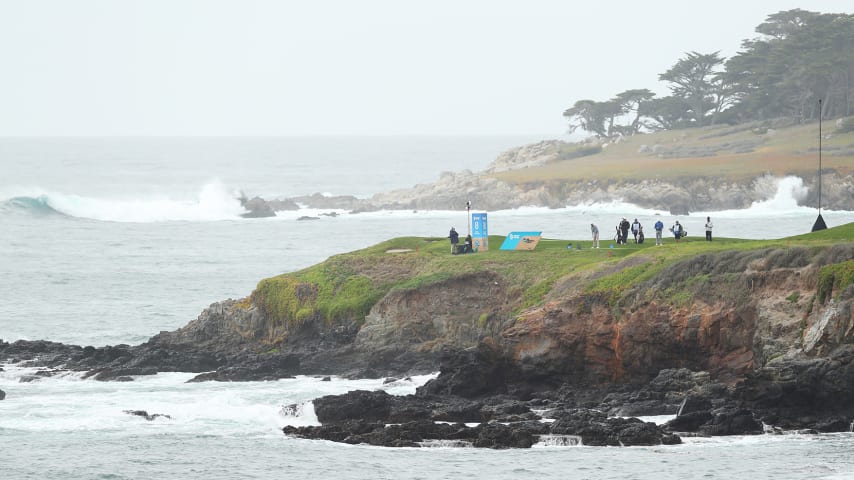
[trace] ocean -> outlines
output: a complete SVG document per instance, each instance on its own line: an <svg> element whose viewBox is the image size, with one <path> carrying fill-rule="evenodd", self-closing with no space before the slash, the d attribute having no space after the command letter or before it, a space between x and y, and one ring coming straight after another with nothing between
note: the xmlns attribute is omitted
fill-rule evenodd
<svg viewBox="0 0 854 480"><path fill-rule="evenodd" d="M465 205L456 211L387 211L322 217L313 221L297 221L298 216L331 212L302 210L264 219L242 219L238 194L273 199L315 193L360 196L436 181L441 171L482 170L504 149L545 139L541 137L422 137L167 138L0 138L0 339L45 339L83 345L138 344L160 331L181 328L214 301L247 296L260 279L310 266L331 256L400 236L446 236L450 227L466 230ZM666 447L599 448L538 445L530 450L498 451L456 448L390 449L286 438L281 426L315 424L311 399L354 389L385 389L394 394L409 394L429 376L397 381L300 378L268 382L186 384L189 374L160 374L124 383L87 381L74 374L23 382L33 371L3 364L0 387L8 395L0 404L0 476L5 479L300 478L382 479L497 478L733 478L854 478L854 434L687 438L682 446ZM589 240L589 223L598 223L604 240L621 217L637 218L649 228L660 217L669 225L678 218L691 235L701 236L707 214L715 221L715 236L772 239L810 231L817 210L798 206L796 200L808 187L798 178L779 178L777 195L742 211L698 212L679 217L618 202L551 209L533 207L489 213L490 234L535 230L552 239ZM854 212L821 211L829 226L854 221ZM145 410L170 416L147 421L123 410Z"/></svg>

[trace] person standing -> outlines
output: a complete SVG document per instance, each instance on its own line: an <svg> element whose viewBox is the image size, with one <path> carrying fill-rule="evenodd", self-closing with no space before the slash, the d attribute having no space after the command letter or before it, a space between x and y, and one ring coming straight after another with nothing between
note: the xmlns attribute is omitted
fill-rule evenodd
<svg viewBox="0 0 854 480"><path fill-rule="evenodd" d="M707 222L706 220L705 226L706 240L708 241L712 241L712 231L713 225L710 219L710 217L707 217Z"/></svg>
<svg viewBox="0 0 854 480"><path fill-rule="evenodd" d="M591 230L593 241L593 247L591 248L599 248L599 230L597 226L595 224L591 223Z"/></svg>
<svg viewBox="0 0 854 480"><path fill-rule="evenodd" d="M620 223L620 228L621 234L622 244L626 244L627 243L627 239L628 233L630 226L630 224L626 218L623 218Z"/></svg>
<svg viewBox="0 0 854 480"><path fill-rule="evenodd" d="M671 226L671 231L673 232L676 243L680 243L679 242L682 236L683 228L679 222L678 219L672 227Z"/></svg>
<svg viewBox="0 0 854 480"><path fill-rule="evenodd" d="M660 219L654 224L654 228L656 233L656 245L661 247L662 243L662 234L664 226L663 221L662 223Z"/></svg>
<svg viewBox="0 0 854 480"><path fill-rule="evenodd" d="M637 218L635 218L631 225L631 229L636 245L638 242L638 233L641 226Z"/></svg>
<svg viewBox="0 0 854 480"><path fill-rule="evenodd" d="M456 247L459 242L459 235L455 229L454 227L451 227L448 238L450 239L451 247L451 252L452 254L456 253Z"/></svg>

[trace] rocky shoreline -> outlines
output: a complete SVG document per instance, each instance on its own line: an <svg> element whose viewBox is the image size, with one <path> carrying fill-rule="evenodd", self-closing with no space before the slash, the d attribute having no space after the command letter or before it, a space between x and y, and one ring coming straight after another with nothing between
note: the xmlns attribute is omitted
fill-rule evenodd
<svg viewBox="0 0 854 480"><path fill-rule="evenodd" d="M544 304L519 310L521 293L509 288L500 273L452 276L417 288L391 291L375 303L366 317L333 323L317 320L288 326L280 323L253 298L215 303L181 330L162 332L139 346L80 347L45 341L0 342L0 362L40 368L27 382L69 371L82 372L84 378L100 381L132 381L135 376L177 371L199 373L192 381L260 381L303 375L338 375L353 378L387 378L440 371L439 375L408 396L394 397L381 392L356 392L316 399L314 405L321 427L284 428L286 434L298 437L388 446L418 446L435 440L488 448L527 448L540 439L589 445L647 445L679 443L679 436L779 433L788 431L849 432L854 418L854 285L828 286L827 273L851 268L854 245L842 243L828 246L714 252L683 260L623 292L620 302L584 288L582 283L612 273L643 266L652 259L635 257L556 284ZM675 418L661 427L631 417L676 414ZM654 292L692 294L692 303L668 302ZM361 268L388 275L392 266L360 261ZM392 262L401 257L383 256L383 261Z"/></svg>
<svg viewBox="0 0 854 480"><path fill-rule="evenodd" d="M326 196L318 194L281 199L241 198L247 217L275 216L276 211L295 211L302 207L314 209L343 210L352 213L385 210L459 210L469 201L480 209L492 211L534 206L553 208L621 201L642 207L678 215L699 211L714 211L749 208L754 202L768 200L776 194L778 178L767 174L739 181L725 180L714 177L684 177L675 182L658 179L561 182L557 184L543 182L511 184L492 176L497 173L545 165L557 159L555 152L570 145L554 139L505 151L482 172L463 171L442 173L436 182L377 194L365 200L351 196ZM822 207L834 210L854 210L854 177L826 168L822 173ZM798 201L798 205L818 205L817 189L809 187ZM800 175L805 186L817 185L816 174ZM663 155L667 152L657 152L643 144L652 154Z"/></svg>

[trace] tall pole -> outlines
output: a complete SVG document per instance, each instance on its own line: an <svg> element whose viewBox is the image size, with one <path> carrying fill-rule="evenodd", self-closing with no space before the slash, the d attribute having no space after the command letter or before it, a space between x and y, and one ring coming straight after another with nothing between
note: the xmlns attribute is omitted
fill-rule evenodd
<svg viewBox="0 0 854 480"><path fill-rule="evenodd" d="M818 183L818 216L812 228L812 232L826 229L827 227L821 213L821 194L822 172L822 128L821 130L822 122L822 99L819 99L819 166L817 179Z"/></svg>
<svg viewBox="0 0 854 480"><path fill-rule="evenodd" d="M467 201L466 203L467 215L467 235L471 235L471 218L470 213L471 205L471 201Z"/></svg>

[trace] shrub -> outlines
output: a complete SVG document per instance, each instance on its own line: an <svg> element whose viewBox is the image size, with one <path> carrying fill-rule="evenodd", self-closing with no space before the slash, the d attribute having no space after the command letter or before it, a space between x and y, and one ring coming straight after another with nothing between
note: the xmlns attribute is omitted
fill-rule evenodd
<svg viewBox="0 0 854 480"><path fill-rule="evenodd" d="M823 303L832 296L833 291L841 291L854 282L854 259L848 261L822 267L819 273L817 296L818 303Z"/></svg>

